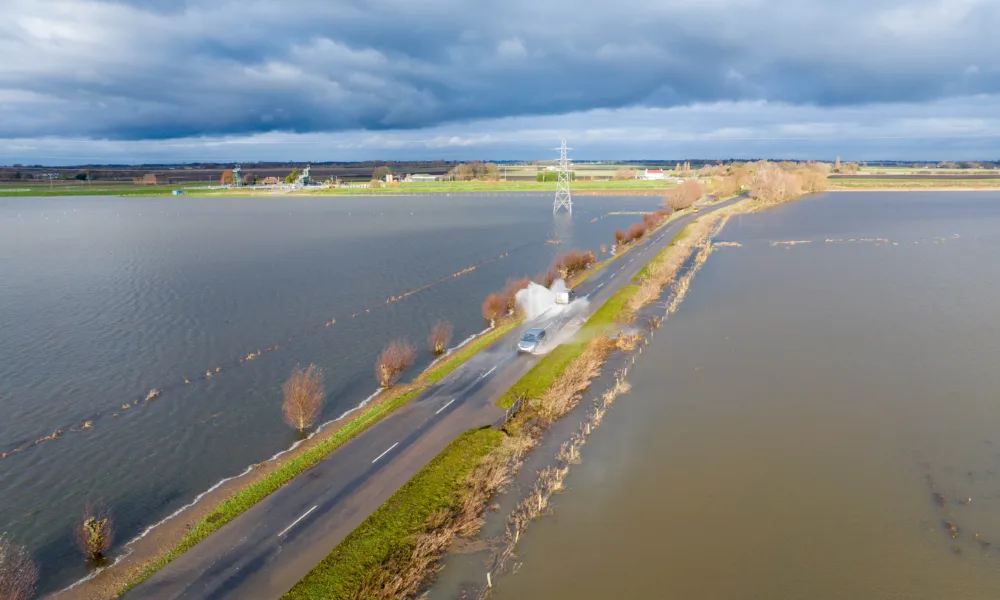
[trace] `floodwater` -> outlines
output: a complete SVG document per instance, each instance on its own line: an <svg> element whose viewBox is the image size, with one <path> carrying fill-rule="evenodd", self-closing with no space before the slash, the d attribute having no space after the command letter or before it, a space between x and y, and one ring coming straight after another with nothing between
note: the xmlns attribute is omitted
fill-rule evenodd
<svg viewBox="0 0 1000 600"><path fill-rule="evenodd" d="M666 322L629 374L634 391L620 398L586 446L550 516L535 523L521 539L517 572L494 580L498 599L671 598L728 599L994 599L1000 596L1000 294L1000 193L852 193L823 195L768 212L733 219L719 238L743 245L718 249L698 275L681 309ZM788 247L772 241L812 241Z"/></svg>
<svg viewBox="0 0 1000 600"><path fill-rule="evenodd" d="M118 546L215 483L290 446L298 437L280 418L280 386L295 364L317 363L325 372L327 399L321 422L338 417L375 391L374 360L392 338L407 337L418 349L418 361L410 376L432 360L425 341L434 322L443 318L454 323L454 344L484 329L480 301L512 276L528 276L546 269L555 253L571 248L594 249L613 240L613 231L638 220L637 216L604 216L607 212L653 210L658 197L578 197L573 216L552 214L550 194L335 198L0 198L0 452L8 452L62 430L63 434L0 459L0 531L29 546L42 566L42 591L51 591L86 573L86 566L71 547L70 526L88 502L108 505L116 517ZM152 387L164 392L149 403L143 399Z"/></svg>

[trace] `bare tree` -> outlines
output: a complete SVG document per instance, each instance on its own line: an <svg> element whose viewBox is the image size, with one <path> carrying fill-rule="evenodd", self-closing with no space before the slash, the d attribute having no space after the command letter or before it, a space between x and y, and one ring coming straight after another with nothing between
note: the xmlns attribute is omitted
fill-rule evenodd
<svg viewBox="0 0 1000 600"><path fill-rule="evenodd" d="M324 387L322 373L317 365L311 364L305 369L296 366L283 386L283 403L282 407L284 419L288 425L302 432L313 424L320 414L324 399Z"/></svg>
<svg viewBox="0 0 1000 600"><path fill-rule="evenodd" d="M637 178L637 170L633 169L624 168L620 168L615 171L613 175L613 180L629 180Z"/></svg>
<svg viewBox="0 0 1000 600"><path fill-rule="evenodd" d="M528 287L531 281L527 279L517 279L511 278L508 279L503 292L506 304L506 310L509 315L513 315L517 307L516 304L516 295L519 291Z"/></svg>
<svg viewBox="0 0 1000 600"><path fill-rule="evenodd" d="M38 567L32 559L26 548L14 544L0 533L0 600L28 600L34 593L39 573Z"/></svg>
<svg viewBox="0 0 1000 600"><path fill-rule="evenodd" d="M689 207L699 200L703 194L703 190L701 184L696 180L687 180L675 188L668 193L668 205L674 210L681 210Z"/></svg>
<svg viewBox="0 0 1000 600"><path fill-rule="evenodd" d="M428 342L431 349L435 354L440 355L444 353L451 339L453 331L452 325L448 321L440 320L433 327L429 337Z"/></svg>
<svg viewBox="0 0 1000 600"><path fill-rule="evenodd" d="M376 376L382 388L388 388L395 384L401 374L415 362L416 351L413 345L404 340L393 340L385 349L380 356L376 365Z"/></svg>
<svg viewBox="0 0 1000 600"><path fill-rule="evenodd" d="M79 549L83 552L87 559L93 561L100 560L111 547L114 535L114 523L112 515L106 509L87 506L83 515L76 525L74 533L74 540Z"/></svg>
<svg viewBox="0 0 1000 600"><path fill-rule="evenodd" d="M488 296L484 301L482 307L482 313L485 319L489 320L491 327L495 325L495 320L506 308L506 300L502 294L494 293Z"/></svg>
<svg viewBox="0 0 1000 600"><path fill-rule="evenodd" d="M552 268L565 280L577 273L587 269L596 262L596 255L591 251L572 250L556 257Z"/></svg>

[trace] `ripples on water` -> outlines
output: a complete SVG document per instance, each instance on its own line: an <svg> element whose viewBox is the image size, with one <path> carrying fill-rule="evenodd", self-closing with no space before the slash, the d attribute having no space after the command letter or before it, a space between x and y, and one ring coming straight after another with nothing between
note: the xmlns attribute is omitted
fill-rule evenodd
<svg viewBox="0 0 1000 600"><path fill-rule="evenodd" d="M613 231L637 219L627 215L594 219L609 212L655 209L658 198L580 197L573 217L553 217L549 195L453 196L443 197L136 199L131 198L0 198L0 450L6 451L63 429L61 437L0 460L0 529L29 544L43 565L43 588L50 590L86 572L70 548L69 525L87 501L104 501L113 508L123 542L213 484L290 445L297 437L280 420L280 385L295 363L317 362L324 370L328 388L323 419L335 418L374 391L374 356L394 336L408 337L420 350L418 368L432 360L424 342L434 321L445 317L454 323L456 342L483 328L479 302L511 276L529 276L546 268L554 253L575 247L594 249L611 241ZM164 390L161 397L143 402L151 388ZM545 244L556 237L563 245Z"/></svg>
<svg viewBox="0 0 1000 600"><path fill-rule="evenodd" d="M587 598L812 599L994 599L1000 589L1000 510L1000 330L996 320L1000 293L1000 193L832 194L732 221L720 238L741 245L721 248L700 272L681 310L666 323L630 374L634 389L614 406L567 480L568 491L556 500L553 517L536 524L520 541L521 570L497 583L497 598L565 600ZM809 241L798 245L771 245L776 241Z"/></svg>

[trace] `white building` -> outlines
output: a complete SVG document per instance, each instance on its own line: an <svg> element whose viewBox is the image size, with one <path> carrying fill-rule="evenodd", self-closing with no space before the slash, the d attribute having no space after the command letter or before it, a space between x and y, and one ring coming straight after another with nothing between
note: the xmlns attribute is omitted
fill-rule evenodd
<svg viewBox="0 0 1000 600"><path fill-rule="evenodd" d="M414 182L431 182L438 181L441 177L428 174L413 174L408 177L408 180Z"/></svg>
<svg viewBox="0 0 1000 600"><path fill-rule="evenodd" d="M665 175L663 169L646 169L642 177L643 180L665 180Z"/></svg>

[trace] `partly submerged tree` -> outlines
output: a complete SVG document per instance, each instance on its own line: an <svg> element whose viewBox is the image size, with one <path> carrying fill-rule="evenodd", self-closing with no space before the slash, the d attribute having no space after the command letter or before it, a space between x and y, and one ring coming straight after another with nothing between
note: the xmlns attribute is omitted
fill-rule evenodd
<svg viewBox="0 0 1000 600"><path fill-rule="evenodd" d="M39 573L38 568L25 547L14 544L4 534L0 534L0 600L28 600L34 593Z"/></svg>
<svg viewBox="0 0 1000 600"><path fill-rule="evenodd" d="M106 509L87 506L82 517L75 527L74 536L75 543L88 560L95 561L102 559L112 545L114 533L114 522L111 514Z"/></svg>
<svg viewBox="0 0 1000 600"><path fill-rule="evenodd" d="M414 363L416 355L416 350L413 345L404 340L393 340L385 349L379 357L376 366L376 376L382 388L388 388L395 384L402 373Z"/></svg>
<svg viewBox="0 0 1000 600"><path fill-rule="evenodd" d="M315 422L321 411L324 399L324 390L322 372L315 364L310 364L305 370L295 366L290 376L283 386L283 403L282 407L284 419L288 425L296 429L301 433Z"/></svg>
<svg viewBox="0 0 1000 600"><path fill-rule="evenodd" d="M451 324L445 320L440 320L433 327L428 339L428 343L433 353L439 355L443 354L451 340L453 329Z"/></svg>
<svg viewBox="0 0 1000 600"><path fill-rule="evenodd" d="M489 321L491 327L495 326L495 320L506 310L507 302L503 295L499 293L491 293L484 301L482 307L482 314L485 319Z"/></svg>

